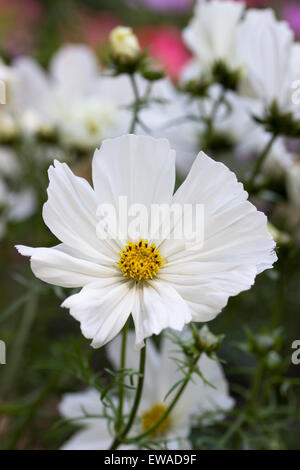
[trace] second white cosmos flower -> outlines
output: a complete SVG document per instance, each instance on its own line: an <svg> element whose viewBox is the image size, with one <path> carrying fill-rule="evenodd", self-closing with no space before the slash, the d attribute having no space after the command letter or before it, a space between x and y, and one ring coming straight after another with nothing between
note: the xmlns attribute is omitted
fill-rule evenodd
<svg viewBox="0 0 300 470"><path fill-rule="evenodd" d="M63 304L80 323L83 335L92 340L92 346L96 348L103 346L118 334L131 313L135 324L137 347L142 347L144 339L169 327L180 331L190 321L205 322L213 319L227 303L228 298L250 288L257 274L271 267L276 259L273 240L268 231L266 216L260 212L247 200L248 196L234 174L222 163L216 162L201 152L196 159L187 178L173 196L175 180L175 154L166 139L154 139L148 136L125 135L121 137L104 141L100 150L96 150L93 161L93 188L83 179L75 176L66 164L56 162L49 170L48 201L44 204L43 215L45 223L62 243L52 248L31 248L23 246L17 247L21 254L31 257L31 268L36 276L46 282L63 287L82 287L80 292L67 298ZM154 204L203 204L205 210L204 225L204 244L196 249L186 249L185 240L176 240L166 237L154 246L144 240L122 240L102 239L97 236L97 208L102 204L117 204L120 196L128 198L128 206L137 203L149 208ZM129 257L130 265L124 261L125 254Z"/></svg>

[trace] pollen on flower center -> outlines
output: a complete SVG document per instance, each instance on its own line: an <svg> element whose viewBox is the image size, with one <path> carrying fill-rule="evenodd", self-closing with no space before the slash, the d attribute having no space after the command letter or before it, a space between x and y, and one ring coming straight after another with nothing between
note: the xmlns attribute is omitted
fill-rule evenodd
<svg viewBox="0 0 300 470"><path fill-rule="evenodd" d="M125 277L130 277L135 280L152 279L164 265L164 260L161 255L155 244L149 245L147 240L140 239L140 241L136 243L132 242L128 242L124 249L119 253L120 257L118 266L123 272Z"/></svg>
<svg viewBox="0 0 300 470"><path fill-rule="evenodd" d="M141 423L144 431L147 431L153 427L163 415L168 407L162 403L155 403L152 407L143 413L141 417ZM151 434L151 436L155 436L159 434L163 434L169 427L171 421L169 415Z"/></svg>

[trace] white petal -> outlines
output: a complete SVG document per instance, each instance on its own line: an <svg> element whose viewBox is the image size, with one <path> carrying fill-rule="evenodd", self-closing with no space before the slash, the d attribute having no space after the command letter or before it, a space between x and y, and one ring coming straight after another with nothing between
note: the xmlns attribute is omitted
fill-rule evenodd
<svg viewBox="0 0 300 470"><path fill-rule="evenodd" d="M99 277L118 276L118 272L112 268L102 266L69 254L63 245L51 248L32 248L18 245L16 247L20 254L31 257L31 268L36 277L48 283L64 287L81 287L96 281Z"/></svg>
<svg viewBox="0 0 300 470"><path fill-rule="evenodd" d="M205 384L199 376L193 375L194 380L189 382L189 383L177 405L175 412L178 415L184 416L192 410L201 414L208 412L226 411L232 408L234 404L234 400L229 396L229 387L221 365L216 361L209 358L203 353L198 364L200 370L204 377L213 387L208 384ZM216 418L221 415L216 414Z"/></svg>
<svg viewBox="0 0 300 470"><path fill-rule="evenodd" d="M61 415L65 418L70 419L79 418L83 418L85 414L94 415L101 415L103 411L103 407L102 403L100 399L100 393L93 389L89 389L85 391L77 393L69 393L64 395L59 405L59 411ZM86 424L90 422L88 418L80 421L81 424Z"/></svg>
<svg viewBox="0 0 300 470"><path fill-rule="evenodd" d="M61 450L107 450L112 442L113 438L110 436L106 426L106 420L102 419L98 426L90 427L74 434L61 448Z"/></svg>
<svg viewBox="0 0 300 470"><path fill-rule="evenodd" d="M112 203L118 207L119 196L128 196L128 206L137 203L144 204L150 208L150 204L161 203L169 203L173 193L175 178L175 152L171 150L167 139L157 139L147 136L125 135L117 138L105 140L100 149L95 151L93 162L93 182L99 203Z"/></svg>
<svg viewBox="0 0 300 470"><path fill-rule="evenodd" d="M254 206L247 201L247 194L232 172L222 164L214 161L202 153L197 158L186 180L174 196L174 202L195 204L199 203L204 205L204 245L187 250L183 240L165 240L160 245L160 250L168 260L167 266L160 271L160 278L170 283L188 303L193 312L193 319L200 321L206 321L215 317L226 304L229 297L250 288L254 282L256 275L265 269L270 268L277 258L274 250L275 244L267 228L267 220L264 214L258 212Z"/></svg>
<svg viewBox="0 0 300 470"><path fill-rule="evenodd" d="M97 221L96 215L97 205L95 193L86 180L75 176L66 164L62 164L55 160L55 167L49 167L49 174L48 200L45 204L43 210L43 217L46 224L49 228L62 242L80 252L83 257L103 263L110 264L118 259L117 253L119 248L108 241L97 239L96 231Z"/></svg>
<svg viewBox="0 0 300 470"><path fill-rule="evenodd" d="M86 338L94 340L91 343L94 348L99 348L111 340L121 331L133 308L135 297L135 291L134 284L121 278L116 277L104 279L88 285L82 289L80 293L74 295L69 297L63 302L62 307L70 308L70 314L81 323L81 331Z"/></svg>
<svg viewBox="0 0 300 470"><path fill-rule="evenodd" d="M165 328L169 327L176 330L182 330L185 324L191 320L191 312L187 305L182 298L173 287L163 282L153 280L141 287L137 286L138 301L135 305L132 313L134 321L136 333L136 344L137 348L142 347L144 339L154 334L159 334Z"/></svg>

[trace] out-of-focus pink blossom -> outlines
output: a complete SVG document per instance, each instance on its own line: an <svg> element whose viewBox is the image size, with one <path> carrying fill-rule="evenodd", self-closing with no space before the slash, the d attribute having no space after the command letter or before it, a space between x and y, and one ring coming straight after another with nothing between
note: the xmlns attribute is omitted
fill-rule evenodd
<svg viewBox="0 0 300 470"><path fill-rule="evenodd" d="M268 6L272 7L272 4L276 3L273 1L275 0L232 0L235 1L241 2L246 4L250 7L264 7ZM224 0L222 1L226 1L228 0Z"/></svg>
<svg viewBox="0 0 300 470"><path fill-rule="evenodd" d="M283 16L286 21L288 21L291 27L294 31L297 36L300 37L300 6L299 2L298 2L292 1L294 2L289 2L283 5Z"/></svg>
<svg viewBox="0 0 300 470"><path fill-rule="evenodd" d="M138 35L142 48L147 48L151 57L157 59L158 63L163 66L167 73L172 79L176 80L179 78L181 71L185 64L189 61L191 56L183 43L181 33L178 29L172 26L163 26L159 27L148 27L136 31Z"/></svg>
<svg viewBox="0 0 300 470"><path fill-rule="evenodd" d="M160 11L164 11L171 10L180 12L188 10L193 6L194 0L140 0L141 2L145 4L150 8L154 10ZM134 4L137 4L136 0Z"/></svg>
<svg viewBox="0 0 300 470"><path fill-rule="evenodd" d="M0 0L0 38L1 46L7 51L9 55L15 56L22 53L29 51L33 44L34 40L34 33L43 12L41 5L37 0Z"/></svg>
<svg viewBox="0 0 300 470"><path fill-rule="evenodd" d="M86 43L93 47L107 41L109 34L113 28L121 24L121 20L114 15L108 12L91 13L90 11L75 11L73 14L73 19L72 30L62 31L62 40L68 42L73 41Z"/></svg>

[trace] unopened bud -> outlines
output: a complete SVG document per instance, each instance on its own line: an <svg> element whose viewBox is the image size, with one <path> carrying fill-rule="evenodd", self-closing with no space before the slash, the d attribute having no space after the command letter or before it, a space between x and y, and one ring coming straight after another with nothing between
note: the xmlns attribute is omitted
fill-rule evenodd
<svg viewBox="0 0 300 470"><path fill-rule="evenodd" d="M197 337L197 345L198 349L202 351L207 353L211 353L215 351L219 348L222 338L221 336L217 336L212 333L207 326L208 325L204 325L199 331Z"/></svg>
<svg viewBox="0 0 300 470"><path fill-rule="evenodd" d="M109 40L112 56L115 61L121 64L129 64L135 62L138 58L140 54L140 47L139 42L137 36L133 33L132 28L128 27L118 26L111 31L109 38Z"/></svg>

